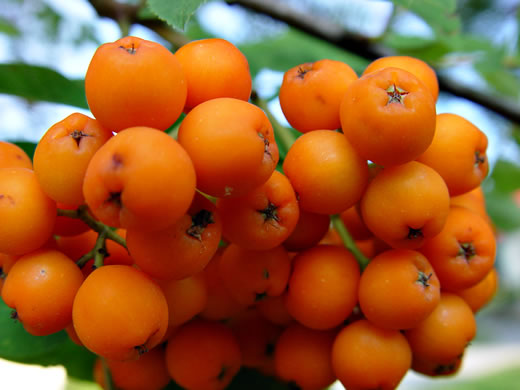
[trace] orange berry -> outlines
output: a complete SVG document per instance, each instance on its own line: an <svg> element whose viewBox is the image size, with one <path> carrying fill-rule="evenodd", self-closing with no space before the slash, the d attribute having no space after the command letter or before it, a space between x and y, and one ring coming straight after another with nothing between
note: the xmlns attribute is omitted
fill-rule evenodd
<svg viewBox="0 0 520 390"><path fill-rule="evenodd" d="M85 90L89 107L95 117L105 127L111 131L118 132L129 127L142 126L165 130L173 124L180 115L185 105L187 92L186 80L180 64L176 56L160 44L131 36L127 36L114 42L106 43L99 47L92 58L85 76Z"/></svg>

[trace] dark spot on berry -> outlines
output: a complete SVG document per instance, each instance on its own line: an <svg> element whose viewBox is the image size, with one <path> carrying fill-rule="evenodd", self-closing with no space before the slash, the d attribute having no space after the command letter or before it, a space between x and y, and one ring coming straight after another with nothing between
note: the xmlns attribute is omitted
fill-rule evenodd
<svg viewBox="0 0 520 390"><path fill-rule="evenodd" d="M202 240L202 235L206 227L210 224L215 223L212 212L204 209L202 209L192 216L192 223L190 227L186 230L186 234L190 236L199 240Z"/></svg>
<svg viewBox="0 0 520 390"><path fill-rule="evenodd" d="M459 251L457 255L462 257L467 261L471 260L475 255L476 257L476 249L472 242L468 242L466 243L459 243Z"/></svg>
<svg viewBox="0 0 520 390"><path fill-rule="evenodd" d="M396 103L403 104L404 99L405 97L409 92L406 91L398 87L394 84L387 89L388 100L387 104Z"/></svg>
<svg viewBox="0 0 520 390"><path fill-rule="evenodd" d="M255 302L257 302L263 300L267 297L267 293L265 292L261 292L263 293L256 293L255 296Z"/></svg>
<svg viewBox="0 0 520 390"><path fill-rule="evenodd" d="M137 50L134 45L134 43L132 43L130 47L119 46L119 48L123 49L130 54L135 54Z"/></svg>
<svg viewBox="0 0 520 390"><path fill-rule="evenodd" d="M139 345L134 347L134 348L137 352L139 356L140 356L148 352L148 349L146 345L144 343L143 345Z"/></svg>
<svg viewBox="0 0 520 390"><path fill-rule="evenodd" d="M265 355L269 357L275 356L274 355L275 347L275 344L273 343L267 343L265 349Z"/></svg>
<svg viewBox="0 0 520 390"><path fill-rule="evenodd" d="M120 154L116 153L114 153L112 157L112 166L114 170L116 170L120 168L123 164L123 160Z"/></svg>
<svg viewBox="0 0 520 390"><path fill-rule="evenodd" d="M90 135L83 132L84 131L79 130L75 130L70 133L70 136L73 138L77 145L79 147L81 140L85 137L89 137Z"/></svg>
<svg viewBox="0 0 520 390"><path fill-rule="evenodd" d="M304 79L306 74L312 69L312 63L305 63L307 64L300 65L297 72L297 77L303 79Z"/></svg>
<svg viewBox="0 0 520 390"><path fill-rule="evenodd" d="M277 212L277 208L279 207L273 204L274 203L269 202L267 207L265 209L256 211L262 214L263 214L264 219L264 223L265 222L272 220L279 222L279 218Z"/></svg>
<svg viewBox="0 0 520 390"><path fill-rule="evenodd" d="M228 371L228 367L224 365L223 365L218 375L217 374L217 379L218 381L222 381L225 378Z"/></svg>
<svg viewBox="0 0 520 390"><path fill-rule="evenodd" d="M122 206L121 193L122 192L111 192L109 195L108 199L105 201L108 203L114 203L118 206L120 207Z"/></svg>
<svg viewBox="0 0 520 390"><path fill-rule="evenodd" d="M0 194L0 200L4 200L5 199L12 205L14 205L16 203L13 197L9 195Z"/></svg>
<svg viewBox="0 0 520 390"><path fill-rule="evenodd" d="M421 228L417 229L409 227L409 231L407 237L407 238L411 240L414 239L423 238L423 234Z"/></svg>
<svg viewBox="0 0 520 390"><path fill-rule="evenodd" d="M419 270L419 275L417 281L417 282L421 284L425 287L429 287L430 286L429 281L433 274L431 273L430 272L427 276L424 272L420 271Z"/></svg>
<svg viewBox="0 0 520 390"><path fill-rule="evenodd" d="M486 162L486 158L485 154L483 155L482 155L479 150L475 151L475 165L479 165L484 163Z"/></svg>

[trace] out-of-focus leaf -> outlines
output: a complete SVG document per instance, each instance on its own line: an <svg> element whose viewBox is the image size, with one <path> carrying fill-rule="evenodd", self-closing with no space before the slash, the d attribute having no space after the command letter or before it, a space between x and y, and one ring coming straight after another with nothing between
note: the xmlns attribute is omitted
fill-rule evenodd
<svg viewBox="0 0 520 390"><path fill-rule="evenodd" d="M457 380L454 384L444 383L437 388L445 390L487 390L491 389L510 390L517 390L520 377L520 366L516 365L516 366L498 371L492 371L494 373L475 376L475 378L463 380Z"/></svg>
<svg viewBox="0 0 520 390"><path fill-rule="evenodd" d="M89 381L79 380L74 378L68 377L66 385L65 390L100 390L100 388L98 384L91 381Z"/></svg>
<svg viewBox="0 0 520 390"><path fill-rule="evenodd" d="M84 88L84 82L81 80L70 80L54 70L44 67L20 63L13 63L11 64L0 64L0 93L15 95L31 100L52 102L65 104L88 109Z"/></svg>
<svg viewBox="0 0 520 390"><path fill-rule="evenodd" d="M96 34L96 30L94 26L88 24L84 24L80 26L80 31L73 41L74 45L78 45L78 46L86 42L90 42L96 44L96 45L100 45L101 43L97 37Z"/></svg>
<svg viewBox="0 0 520 390"><path fill-rule="evenodd" d="M502 55L498 49L485 39L465 34L459 34L451 36L443 36L433 41L428 45L412 47L395 48L399 53L409 55L439 66L444 66L447 61L452 62L454 57L449 55L460 56L465 62L470 61L481 61L486 58L494 58L498 63Z"/></svg>
<svg viewBox="0 0 520 390"><path fill-rule="evenodd" d="M9 36L19 36L20 34L20 30L12 23L6 19L1 17L0 18L0 33L5 34Z"/></svg>
<svg viewBox="0 0 520 390"><path fill-rule="evenodd" d="M440 65L445 57L450 51L449 47L442 42L439 41L432 45L423 48L400 51L400 54L407 55L418 58L428 63L433 64Z"/></svg>
<svg viewBox="0 0 520 390"><path fill-rule="evenodd" d="M460 28L461 24L460 20L456 13L457 0L391 0L395 5L406 9L420 17L433 28L437 35L450 34L457 32Z"/></svg>
<svg viewBox="0 0 520 390"><path fill-rule="evenodd" d="M461 52L465 53L470 52L493 52L493 54L500 50L489 41L487 39L466 34L458 34L448 37L441 37L440 40L448 47L450 51L455 52Z"/></svg>
<svg viewBox="0 0 520 390"><path fill-rule="evenodd" d="M516 98L520 96L520 79L504 68L502 64L497 62L491 56L486 56L485 60L475 64L475 68L483 77L494 90L504 95Z"/></svg>
<svg viewBox="0 0 520 390"><path fill-rule="evenodd" d="M520 146L520 127L519 125L515 125L512 130L512 137L516 143Z"/></svg>
<svg viewBox="0 0 520 390"><path fill-rule="evenodd" d="M151 11L156 14L159 19L163 20L176 29L184 31L187 23L199 7L208 0L148 0L147 3Z"/></svg>
<svg viewBox="0 0 520 390"><path fill-rule="evenodd" d="M359 75L368 64L368 61L344 50L294 29L288 29L287 32L273 38L264 40L257 43L240 45L239 48L246 56L249 62L252 74L255 75L263 68L267 68L284 72L293 67L306 62L313 62L322 59L331 59L345 62L351 66Z"/></svg>
<svg viewBox="0 0 520 390"><path fill-rule="evenodd" d="M140 7L138 11L137 16L139 19L144 20L154 19L157 17L155 13L152 11L148 5L148 4L143 5L145 6Z"/></svg>
<svg viewBox="0 0 520 390"><path fill-rule="evenodd" d="M26 332L20 322L14 320L10 317L12 310L0 298L0 358L25 363L33 363L38 362L38 358L55 352L67 341L68 337L64 331L47 336L33 336Z"/></svg>
<svg viewBox="0 0 520 390"><path fill-rule="evenodd" d="M517 165L509 161L502 160L498 160L495 165L492 172L491 177L494 183L493 191L500 192L505 194L509 194L516 190L520 188L520 166Z"/></svg>
<svg viewBox="0 0 520 390"><path fill-rule="evenodd" d="M520 23L520 7L516 7L516 22L518 26ZM517 40L520 39L520 32L517 28L517 35L518 33Z"/></svg>
<svg viewBox="0 0 520 390"><path fill-rule="evenodd" d="M486 193L486 205L487 211L493 222L494 222L498 229L505 231L512 231L520 228L520 209L513 201L511 194L508 194L497 192Z"/></svg>
<svg viewBox="0 0 520 390"><path fill-rule="evenodd" d="M426 48L430 46L435 43L435 41L427 38L412 36L401 35L393 33L387 33L382 37L381 43L385 46L393 49L399 51L404 51L422 49Z"/></svg>
<svg viewBox="0 0 520 390"><path fill-rule="evenodd" d="M47 354L33 359L28 359L24 362L38 364L44 366L62 365L66 369L68 376L85 380L93 380L93 368L96 356L85 348L77 345L70 340L67 335L67 339L58 348Z"/></svg>
<svg viewBox="0 0 520 390"><path fill-rule="evenodd" d="M43 4L36 14L39 20L44 22L46 34L53 40L57 38L60 26L60 24L63 19L61 15L48 5Z"/></svg>
<svg viewBox="0 0 520 390"><path fill-rule="evenodd" d="M493 186L484 186L491 188L486 193L486 204L487 210L490 216L499 229L507 231L514 230L520 228L520 209L514 201L512 196L513 192L520 188L520 166L509 161L501 160L496 162L490 177Z"/></svg>
<svg viewBox="0 0 520 390"><path fill-rule="evenodd" d="M283 142L280 142L279 135L278 136L276 131L275 134L275 139L277 143L279 151L279 165L281 166L288 152L288 149ZM301 133L296 130L292 128L284 128L285 131L290 133L292 138L295 140L300 136L303 134Z"/></svg>
<svg viewBox="0 0 520 390"><path fill-rule="evenodd" d="M292 388L286 383L281 382L274 378L266 376L262 374L255 370L246 368L242 368L233 380L226 390L245 390L243 389L252 390L288 390Z"/></svg>

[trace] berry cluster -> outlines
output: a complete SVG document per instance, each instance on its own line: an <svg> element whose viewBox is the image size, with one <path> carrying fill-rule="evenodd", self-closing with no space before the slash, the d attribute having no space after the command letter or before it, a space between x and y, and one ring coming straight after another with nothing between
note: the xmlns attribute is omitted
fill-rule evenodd
<svg viewBox="0 0 520 390"><path fill-rule="evenodd" d="M0 257L2 298L13 310L13 315L32 335L47 335L66 329L72 340L104 359L117 389L161 389L172 379L185 389L224 390L242 366L256 369L306 390L323 389L338 379L349 389L395 389L409 368L430 376L454 374L476 332L475 313L492 298L497 286L494 231L485 210L480 184L487 173L486 136L466 119L454 114L435 114L438 86L435 74L423 61L408 57L385 57L371 63L360 78L346 63L328 60L302 64L286 72L279 92L281 108L291 126L303 134L296 138L268 117L257 97L250 101L252 85L248 62L237 48L221 38L190 42L173 54L161 45L130 36L97 48L85 77L86 97L95 120L76 112L51 127L36 146L33 162L16 145L0 142ZM106 384L100 361L95 370L96 381ZM277 143L284 142L287 153L281 157Z"/></svg>

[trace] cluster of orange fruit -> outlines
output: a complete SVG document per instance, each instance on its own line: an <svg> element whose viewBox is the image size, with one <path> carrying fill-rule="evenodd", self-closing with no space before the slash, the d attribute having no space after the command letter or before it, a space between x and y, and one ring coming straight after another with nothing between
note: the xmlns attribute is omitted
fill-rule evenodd
<svg viewBox="0 0 520 390"><path fill-rule="evenodd" d="M30 334L46 335L66 329L72 340L105 359L114 383L119 390L160 389L172 380L186 389L216 390L225 388L242 366L251 367L307 390L322 389L338 379L349 389L395 389L409 368L428 375L448 375L458 370L466 347L476 334L475 313L492 298L497 286L494 231L486 213L480 184L488 172L487 137L469 121L455 114L435 114L438 86L435 74L423 61L408 57L385 57L371 63L360 78L346 63L330 60L302 64L286 72L280 90L280 105L290 125L301 132L281 161L277 142L287 142L287 134L276 134L266 113L250 101L252 85L247 59L233 44L219 38L190 42L173 53L158 44L131 36L100 46L92 58L85 79L87 101L95 119L76 112L51 127L36 146L33 163L15 144L0 143L0 265L2 269L2 298ZM97 364L96 377L101 384L105 380Z"/></svg>

